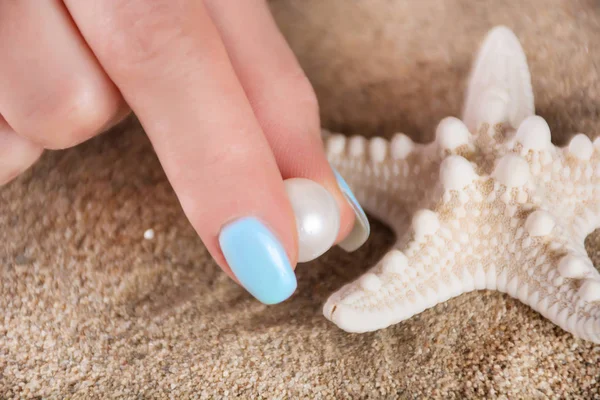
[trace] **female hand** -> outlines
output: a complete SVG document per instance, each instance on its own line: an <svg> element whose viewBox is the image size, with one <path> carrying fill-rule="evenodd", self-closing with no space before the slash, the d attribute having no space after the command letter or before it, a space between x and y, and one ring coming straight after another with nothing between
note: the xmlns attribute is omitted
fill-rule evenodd
<svg viewBox="0 0 600 400"><path fill-rule="evenodd" d="M42 0L3 0L0 6L0 184L8 181L32 165L44 149L61 149L74 146L109 128L133 110L146 131L187 217L219 265L258 299L268 304L284 301L297 288L293 270L298 258L298 241L294 214L282 180L300 176L317 182L327 189L339 206L341 223L336 243L349 236L361 207L346 201L354 196L342 192L322 150L317 102L312 87L274 23L265 0ZM364 233L358 243L355 237L346 247L359 247L366 238Z"/></svg>

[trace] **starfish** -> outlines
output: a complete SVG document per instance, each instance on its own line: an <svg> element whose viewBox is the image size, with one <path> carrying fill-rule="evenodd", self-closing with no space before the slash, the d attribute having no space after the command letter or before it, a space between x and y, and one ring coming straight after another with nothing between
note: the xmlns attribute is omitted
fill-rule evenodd
<svg viewBox="0 0 600 400"><path fill-rule="evenodd" d="M447 117L437 125L435 141L427 144L414 143L407 135L397 134L389 141L383 138L351 137L325 132L325 146L331 164L344 176L364 208L374 217L391 225L398 242L367 273L330 296L323 308L324 315L343 330L356 333L378 330L400 322L453 297L476 290L497 290L516 298L575 336L600 344L600 275L587 255L584 244L586 236L600 225L600 140L591 141L585 134L576 134L566 147L552 145L550 128L542 117L535 115L533 90L526 56L515 34L507 27L497 26L488 33L474 62L469 80L462 118Z"/></svg>

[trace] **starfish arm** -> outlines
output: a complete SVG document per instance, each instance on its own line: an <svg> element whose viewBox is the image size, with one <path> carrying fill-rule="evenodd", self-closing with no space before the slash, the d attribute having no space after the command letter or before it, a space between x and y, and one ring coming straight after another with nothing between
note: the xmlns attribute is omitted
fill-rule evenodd
<svg viewBox="0 0 600 400"><path fill-rule="evenodd" d="M469 290L465 285L467 281L474 285L475 279L465 275L458 277L454 274L456 265L451 257L463 247L456 242L448 243L441 236L449 232L445 226L436 227L434 212L424 210L420 218L429 219L428 223L420 220L431 229L435 228L436 232L411 240L404 246L398 245L403 251L396 248L387 253L376 266L357 280L345 286L331 296L326 303L323 310L325 316L341 328L349 332L365 332L380 329L402 321L429 308Z"/></svg>
<svg viewBox="0 0 600 400"><path fill-rule="evenodd" d="M466 98L463 110L463 120L472 132L477 131L483 122L494 124L505 123L515 128L527 117L534 114L534 99L530 74L525 54L517 38L511 30L500 25L490 31L481 46L472 68L467 90Z"/></svg>
<svg viewBox="0 0 600 400"><path fill-rule="evenodd" d="M510 295L520 300L561 328L580 338L600 343L600 275L586 254L585 249L579 249L578 243L574 243L570 230L564 226L547 223L549 215L548 211L539 211L530 215L525 226L532 244L528 249L523 249L524 258L518 271L518 277L514 291Z"/></svg>
<svg viewBox="0 0 600 400"><path fill-rule="evenodd" d="M585 134L575 134L565 148L557 149L558 156L552 166L551 177L547 185L555 194L549 198L563 211L563 218L572 226L583 235L582 239L600 225L600 143L597 139L594 144Z"/></svg>
<svg viewBox="0 0 600 400"><path fill-rule="evenodd" d="M586 136L582 134L575 135L567 146L562 148L554 146L551 142L550 130L545 120L538 116L533 116L526 119L512 136L511 140L506 143L506 152L512 152L521 155L528 161L532 178L537 188L539 200L545 208L551 210L562 225L572 227L572 232L583 245L584 238L600 224L600 173L600 140L594 143Z"/></svg>
<svg viewBox="0 0 600 400"><path fill-rule="evenodd" d="M343 329L352 332L363 332L379 329L404 320L438 303L468 291L484 288L485 276L483 254L473 253L474 242L469 239L469 233L475 232L477 227L468 216L472 214L481 214L480 206L484 200L483 191L489 188L488 184L480 181L469 161L459 156L454 155L446 158L439 167L442 194L434 210L422 209L414 213L410 230L400 239L393 250L386 254L380 262L358 280L347 285L331 296L324 307L324 315ZM485 243L480 242L476 245L490 247Z"/></svg>
<svg viewBox="0 0 600 400"><path fill-rule="evenodd" d="M586 236L600 226L600 174L598 174L600 163L600 152L597 147L593 145L591 140L585 134L576 134L567 146L555 149L552 163L545 168L541 176L543 180L542 187L545 201L549 209L555 210L556 216L562 224L569 227L572 237L583 246Z"/></svg>
<svg viewBox="0 0 600 400"><path fill-rule="evenodd" d="M488 289L496 289L518 299L575 336L600 343L600 275L587 256L584 241L590 226L597 226L598 219L586 219L578 204L572 206L573 195L566 200L561 196L562 184L569 179L566 173L545 180L544 169L532 168L532 161L536 161L536 155L528 151L525 158L509 151L499 160L492 175L496 179L495 186L503 187L505 192L493 194L487 199L499 197L504 204L504 215L511 219L504 222L504 242L508 247L496 248L496 254L503 254L508 263L502 267L496 288L488 281ZM557 161L565 164L574 163L581 168L581 157L575 157L573 146L560 149L550 145L547 152L554 166ZM492 205L496 211L503 206L497 203ZM549 141L549 133L544 141ZM534 129L539 135L540 129ZM588 156L591 149L587 148Z"/></svg>

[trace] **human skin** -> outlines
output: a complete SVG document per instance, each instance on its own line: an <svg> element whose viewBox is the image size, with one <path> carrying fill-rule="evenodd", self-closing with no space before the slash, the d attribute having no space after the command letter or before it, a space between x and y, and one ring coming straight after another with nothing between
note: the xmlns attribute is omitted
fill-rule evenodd
<svg viewBox="0 0 600 400"><path fill-rule="evenodd" d="M248 215L262 221L280 242L293 268L297 263L298 243L294 216L282 182L287 178L302 177L318 182L330 192L340 208L341 224L336 243L342 241L352 229L355 219L353 211L340 190L322 147L317 100L310 84L273 20L265 0L42 0L1 0L0 6L0 184L5 184L30 167L46 149L62 149L74 146L106 130L134 111L143 126L189 220L213 257L228 275L236 280L219 245L219 235L224 225Z"/></svg>

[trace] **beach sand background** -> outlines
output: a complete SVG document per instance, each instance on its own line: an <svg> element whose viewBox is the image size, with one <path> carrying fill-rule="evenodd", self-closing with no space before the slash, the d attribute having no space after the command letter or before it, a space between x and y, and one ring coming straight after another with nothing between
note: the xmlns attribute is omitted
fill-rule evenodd
<svg viewBox="0 0 600 400"><path fill-rule="evenodd" d="M182 398L586 398L600 398L600 347L574 338L514 299L495 292L478 292L460 296L390 328L361 335L344 333L322 316L322 305L330 293L362 273L388 250L394 239L388 228L373 219L373 233L367 244L353 255L334 248L319 260L298 267L299 291L287 302L269 308L258 303L223 274L213 262L183 214L148 141L133 117L104 135L67 151L47 152L35 167L0 191L0 398ZM272 0L269 5L314 86L320 101L323 127L343 133L388 136L404 131L418 141L429 141L440 118L460 114L466 78L474 55L487 30L501 23L516 31L529 58L538 114L548 119L555 143L563 144L573 133L584 132L595 138L600 126L600 2L589 0L472 1L468 0ZM600 262L600 235L591 234L586 247L597 266ZM147 228L155 231L154 240L143 239Z"/></svg>

